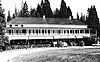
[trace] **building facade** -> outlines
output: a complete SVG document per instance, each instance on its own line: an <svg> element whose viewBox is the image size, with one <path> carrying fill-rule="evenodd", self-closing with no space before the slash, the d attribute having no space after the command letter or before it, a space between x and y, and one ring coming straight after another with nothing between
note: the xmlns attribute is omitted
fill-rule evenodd
<svg viewBox="0 0 100 62"><path fill-rule="evenodd" d="M51 44L52 42L59 41L57 42L62 41L68 43L72 42L76 42L77 43L81 41L84 41L84 39L91 38L91 36L95 36L97 35L96 31L94 31L91 29L86 27L88 26L78 20L71 20L64 18L58 19L60 18L22 18L18 17L14 19L8 22L7 21L6 28L6 33L5 35L9 37L9 40L10 44L24 44L22 45L27 44Z"/></svg>

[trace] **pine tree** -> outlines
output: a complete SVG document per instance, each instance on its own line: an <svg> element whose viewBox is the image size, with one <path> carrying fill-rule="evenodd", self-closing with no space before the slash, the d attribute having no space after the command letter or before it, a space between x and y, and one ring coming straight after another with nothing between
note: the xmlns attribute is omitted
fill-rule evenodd
<svg viewBox="0 0 100 62"><path fill-rule="evenodd" d="M17 9L15 4L15 14L14 12L15 16L16 18L18 15Z"/></svg>
<svg viewBox="0 0 100 62"><path fill-rule="evenodd" d="M79 20L84 23L86 23L85 20L85 14L84 16L82 12L81 15L81 16Z"/></svg>
<svg viewBox="0 0 100 62"><path fill-rule="evenodd" d="M41 11L41 7L38 3L36 14L37 12L37 17L41 17L40 16L42 17Z"/></svg>
<svg viewBox="0 0 100 62"><path fill-rule="evenodd" d="M5 43L5 39L4 34L4 30L6 23L5 22L5 18L4 9L2 9L2 5L0 0L0 45L3 45L4 47Z"/></svg>
<svg viewBox="0 0 100 62"><path fill-rule="evenodd" d="M47 0L45 0L43 3L43 0L42 0L41 5L41 9L42 7L41 12L42 16L45 15L47 17L52 18L53 16L53 14L50 6L50 2Z"/></svg>
<svg viewBox="0 0 100 62"><path fill-rule="evenodd" d="M99 19L97 13L95 6L91 6L91 8L88 8L87 12L88 10L88 16L86 20L86 24L87 23L89 28L94 28L92 29L97 30L98 35L100 35L99 30L99 26L98 28L99 23Z"/></svg>
<svg viewBox="0 0 100 62"><path fill-rule="evenodd" d="M72 20L73 18L72 12L69 6L68 7L67 9L68 17L71 17Z"/></svg>
<svg viewBox="0 0 100 62"><path fill-rule="evenodd" d="M77 12L77 20L79 20L79 14Z"/></svg>
<svg viewBox="0 0 100 62"><path fill-rule="evenodd" d="M54 18L59 18L59 11L56 7L56 10L54 12Z"/></svg>
<svg viewBox="0 0 100 62"><path fill-rule="evenodd" d="M99 19L97 13L95 6L91 6L91 8L88 8L88 16L86 20L86 23L90 26L88 27L95 29L99 29L97 28L99 23Z"/></svg>
<svg viewBox="0 0 100 62"><path fill-rule="evenodd" d="M24 2L22 9L20 10L19 17L29 17L28 6L25 0L25 4Z"/></svg>
<svg viewBox="0 0 100 62"><path fill-rule="evenodd" d="M60 11L59 16L60 14L60 18L69 18L67 8L66 4L64 0L61 1Z"/></svg>
<svg viewBox="0 0 100 62"><path fill-rule="evenodd" d="M12 16L12 20L13 19L16 17L14 13Z"/></svg>
<svg viewBox="0 0 100 62"><path fill-rule="evenodd" d="M7 21L8 23L11 19L10 11L8 11Z"/></svg>
<svg viewBox="0 0 100 62"><path fill-rule="evenodd" d="M31 17L36 17L36 9L34 8L32 9L31 7L30 14Z"/></svg>

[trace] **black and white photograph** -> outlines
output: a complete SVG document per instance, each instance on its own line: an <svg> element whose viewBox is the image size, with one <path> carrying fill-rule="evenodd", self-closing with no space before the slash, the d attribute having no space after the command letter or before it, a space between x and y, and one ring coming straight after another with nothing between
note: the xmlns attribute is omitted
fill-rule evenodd
<svg viewBox="0 0 100 62"><path fill-rule="evenodd" d="M99 21L100 15L100 1L98 0L0 0L0 62L99 62L100 60L100 19Z"/></svg>

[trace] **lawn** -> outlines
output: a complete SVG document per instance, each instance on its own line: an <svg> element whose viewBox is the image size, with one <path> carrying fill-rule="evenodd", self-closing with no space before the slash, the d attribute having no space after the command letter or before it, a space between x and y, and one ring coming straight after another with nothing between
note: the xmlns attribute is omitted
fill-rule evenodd
<svg viewBox="0 0 100 62"><path fill-rule="evenodd" d="M36 52L34 53L21 55L13 58L12 61L13 62L100 62L100 49L98 48L86 48L82 49L74 48L76 49L72 48L70 49L64 49L50 50L46 51Z"/></svg>

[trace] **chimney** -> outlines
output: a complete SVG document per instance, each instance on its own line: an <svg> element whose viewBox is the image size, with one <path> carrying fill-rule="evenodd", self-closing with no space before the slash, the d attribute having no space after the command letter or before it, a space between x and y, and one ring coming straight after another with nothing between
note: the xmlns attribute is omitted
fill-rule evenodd
<svg viewBox="0 0 100 62"><path fill-rule="evenodd" d="M45 19L45 15L43 15L43 19Z"/></svg>

